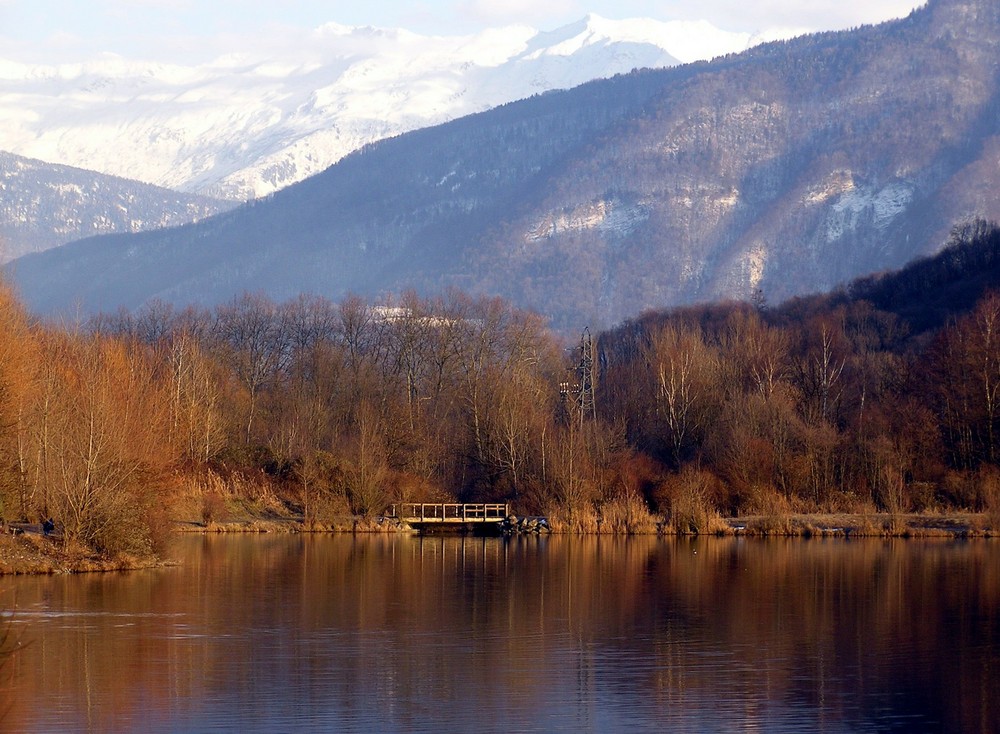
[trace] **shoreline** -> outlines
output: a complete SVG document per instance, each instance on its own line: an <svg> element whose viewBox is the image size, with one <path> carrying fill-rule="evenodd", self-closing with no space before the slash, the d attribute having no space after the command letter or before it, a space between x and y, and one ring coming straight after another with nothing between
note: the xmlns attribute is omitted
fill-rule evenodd
<svg viewBox="0 0 1000 734"><path fill-rule="evenodd" d="M65 548L58 539L31 532L23 532L16 534L0 534L0 576L23 575L47 575L138 570L176 565L171 561L153 557L120 556L115 558L104 557L90 552Z"/></svg>
<svg viewBox="0 0 1000 734"><path fill-rule="evenodd" d="M770 516L758 515L721 519L726 527L718 534L763 537L794 537L922 538L1000 538L1000 533L991 527L986 513L958 512L954 513L816 513Z"/></svg>
<svg viewBox="0 0 1000 734"><path fill-rule="evenodd" d="M777 538L908 539L934 538L954 540L998 538L1000 533L990 528L985 513L934 513L886 514L815 513L774 516L744 516L716 519L705 533L685 533L660 525L654 532L638 533L606 532L589 533L553 532L560 535L604 535L609 537L633 535ZM128 556L112 558L65 549L59 540L30 531L16 534L0 534L0 576L129 571L173 566L175 562L154 557L144 558ZM413 533L409 528L362 518L348 518L333 524L306 528L299 518L248 519L221 522L173 521L173 532L179 534L248 534L343 533L364 534Z"/></svg>

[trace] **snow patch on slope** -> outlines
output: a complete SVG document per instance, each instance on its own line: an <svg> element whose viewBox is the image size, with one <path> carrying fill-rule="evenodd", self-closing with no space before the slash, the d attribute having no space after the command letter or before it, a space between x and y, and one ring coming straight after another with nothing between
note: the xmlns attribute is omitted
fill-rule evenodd
<svg viewBox="0 0 1000 734"><path fill-rule="evenodd" d="M628 235L650 216L648 209L640 204L625 205L615 200L601 200L577 207L569 212L552 213L531 225L526 232L524 238L527 243L536 243L569 232L595 229L613 235L623 237Z"/></svg>
<svg viewBox="0 0 1000 734"><path fill-rule="evenodd" d="M845 186L837 201L830 206L826 221L826 238L828 242L835 242L864 223L869 223L880 230L885 228L900 215L904 213L912 201L915 189L909 182L896 181L879 189L869 186Z"/></svg>

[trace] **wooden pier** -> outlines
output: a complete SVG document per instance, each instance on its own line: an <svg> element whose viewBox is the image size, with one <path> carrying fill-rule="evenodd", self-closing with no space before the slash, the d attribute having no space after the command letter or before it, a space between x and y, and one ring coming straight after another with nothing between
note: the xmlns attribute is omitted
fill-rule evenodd
<svg viewBox="0 0 1000 734"><path fill-rule="evenodd" d="M401 503L390 506L384 517L397 520L418 528L439 527L443 529L447 527L460 528L466 526L482 526L490 524L499 526L510 514L509 504L500 503L465 504L459 503Z"/></svg>

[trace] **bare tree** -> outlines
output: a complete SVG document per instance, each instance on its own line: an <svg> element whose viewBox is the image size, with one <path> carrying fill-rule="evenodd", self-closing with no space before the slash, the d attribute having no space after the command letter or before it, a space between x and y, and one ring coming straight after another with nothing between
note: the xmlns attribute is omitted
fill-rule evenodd
<svg viewBox="0 0 1000 734"><path fill-rule="evenodd" d="M249 405L246 418L245 443L250 443L260 393L264 386L277 377L288 357L288 333L282 311L271 301L260 294L243 294L226 305L217 308L214 333L222 346L229 364L247 390Z"/></svg>
<svg viewBox="0 0 1000 734"><path fill-rule="evenodd" d="M732 363L737 384L745 391L753 390L766 399L773 395L779 384L787 379L789 371L788 367L789 347L787 335L783 331L765 324L756 310L738 309L733 312L727 320L723 346L726 360Z"/></svg>
<svg viewBox="0 0 1000 734"><path fill-rule="evenodd" d="M655 385L654 397L658 414L664 426L671 454L676 466L680 466L686 449L695 438L695 434L704 427L712 401L717 357L695 330L668 324L651 337L646 357L654 377Z"/></svg>
<svg viewBox="0 0 1000 734"><path fill-rule="evenodd" d="M361 515L368 516L384 508L386 496L385 482L388 472L387 454L381 420L376 409L368 401L363 401L357 408L351 454L352 461L348 476L348 485L354 510Z"/></svg>
<svg viewBox="0 0 1000 734"><path fill-rule="evenodd" d="M804 412L806 419L812 423L832 423L836 421L842 395L842 378L847 361L848 346L841 321L843 315L835 314L831 317L823 317L812 320L803 330L804 344L795 363L796 367L795 379L804 399Z"/></svg>

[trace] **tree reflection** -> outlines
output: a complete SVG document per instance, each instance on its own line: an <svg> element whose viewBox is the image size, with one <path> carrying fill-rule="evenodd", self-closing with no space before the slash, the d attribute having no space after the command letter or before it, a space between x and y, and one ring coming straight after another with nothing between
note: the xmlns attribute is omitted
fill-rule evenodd
<svg viewBox="0 0 1000 734"><path fill-rule="evenodd" d="M35 641L29 654L13 659L17 693L5 724L13 730L89 729L103 730L211 728L225 720L248 729L321 727L463 730L503 714L505 725L560 730L624 725L698 727L835 730L882 729L989 731L996 712L1000 571L995 548L986 543L720 539L590 538L302 537L184 538L181 568L131 574L10 580L19 600L18 629Z"/></svg>

